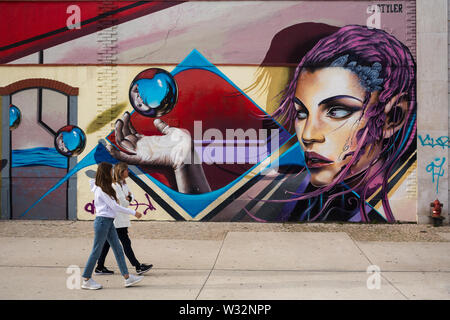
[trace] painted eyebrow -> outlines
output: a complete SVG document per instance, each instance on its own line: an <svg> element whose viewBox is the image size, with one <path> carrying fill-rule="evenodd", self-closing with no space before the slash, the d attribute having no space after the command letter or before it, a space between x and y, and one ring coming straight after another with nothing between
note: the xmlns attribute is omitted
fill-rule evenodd
<svg viewBox="0 0 450 320"><path fill-rule="evenodd" d="M363 103L363 101L358 98L352 96L346 95L339 95L331 97L330 97L323 100L319 103L319 105L326 104L331 101L344 98L348 98L359 101L359 102ZM294 102L301 106L303 108L307 109L300 99L294 96L293 101L294 99Z"/></svg>
<svg viewBox="0 0 450 320"><path fill-rule="evenodd" d="M294 99L294 102L301 106L301 107L306 109L305 105L300 101L300 99L294 96L293 101Z"/></svg>
<svg viewBox="0 0 450 320"><path fill-rule="evenodd" d="M339 96L335 96L327 98L323 100L319 103L319 105L326 104L331 101L344 98L348 98L359 101L359 102L363 103L363 101L358 98L352 96L346 95L337 95Z"/></svg>

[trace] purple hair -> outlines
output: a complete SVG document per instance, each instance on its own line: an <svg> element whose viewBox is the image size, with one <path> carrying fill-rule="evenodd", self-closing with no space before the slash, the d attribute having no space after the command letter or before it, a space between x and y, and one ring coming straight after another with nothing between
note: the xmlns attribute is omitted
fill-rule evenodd
<svg viewBox="0 0 450 320"><path fill-rule="evenodd" d="M352 158L331 184L304 195L290 200L301 200L313 197L330 190L335 186L344 181L352 165L357 163L366 150L377 143L382 142L383 148L380 157L383 161L379 170L369 176L369 169L364 173L363 177L355 188L330 196L321 210L312 220L317 219L332 200L341 195L353 191L357 186L361 197L359 206L362 221L368 221L365 203L368 194L375 192L374 187L369 191L369 184L363 182L376 181L376 188L381 187L381 198L387 221L394 222L394 218L388 200L388 178L396 163L403 155L415 139L416 129L416 97L415 62L408 48L391 35L381 29L370 29L364 26L348 25L340 29L335 33L322 39L305 55L296 69L292 80L287 87L285 91L279 107L272 116L277 119L292 132L296 115L296 111L293 101L299 76L303 70L313 70L331 66L337 59L348 55L350 61L354 61L363 68L371 68L374 64L381 65L379 76L383 81L380 86L378 102L368 108L371 92L366 89L362 118L367 120L366 127L359 130L356 135L357 147ZM402 99L408 100L408 106L403 127L394 135L387 139L383 139L383 128L386 121L385 107L396 95L401 95L396 102ZM395 118L397 116L392 114L388 116Z"/></svg>

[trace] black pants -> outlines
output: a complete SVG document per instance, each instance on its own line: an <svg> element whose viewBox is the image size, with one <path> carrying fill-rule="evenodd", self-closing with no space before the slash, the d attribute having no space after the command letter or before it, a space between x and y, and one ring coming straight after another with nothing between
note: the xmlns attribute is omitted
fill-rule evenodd
<svg viewBox="0 0 450 320"><path fill-rule="evenodd" d="M139 262L136 258L132 249L131 245L131 241L128 235L128 228L126 227L124 228L118 228L116 229L119 239L122 244L124 252L131 264L135 267L140 266ZM98 267L100 268L104 267L105 260L110 248L108 241L106 241L104 245L100 256L97 263Z"/></svg>

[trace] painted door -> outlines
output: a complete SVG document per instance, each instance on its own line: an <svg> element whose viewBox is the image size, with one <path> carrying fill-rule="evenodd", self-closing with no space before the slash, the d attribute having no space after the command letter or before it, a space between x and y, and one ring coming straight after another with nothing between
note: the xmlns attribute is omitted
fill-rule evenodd
<svg viewBox="0 0 450 320"><path fill-rule="evenodd" d="M38 203L30 210L26 212L43 195L63 177L65 176L68 170L68 159L57 152L54 145L55 132L68 123L68 96L59 92L47 89L33 88L14 93L11 97L11 103L20 109L22 119L19 126L11 132L10 144L11 156L10 182L11 198L11 219L43 219L62 220L67 219L67 183L65 183Z"/></svg>

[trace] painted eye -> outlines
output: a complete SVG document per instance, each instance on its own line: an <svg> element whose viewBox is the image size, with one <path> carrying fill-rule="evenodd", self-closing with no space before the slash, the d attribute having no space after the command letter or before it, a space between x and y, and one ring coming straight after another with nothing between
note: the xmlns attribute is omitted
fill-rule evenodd
<svg viewBox="0 0 450 320"><path fill-rule="evenodd" d="M339 107L331 107L327 112L327 116L338 119L344 118L348 116L353 113L352 111L345 108Z"/></svg>
<svg viewBox="0 0 450 320"><path fill-rule="evenodd" d="M298 110L297 113L297 119L302 120L306 119L308 115L306 111L304 110Z"/></svg>

